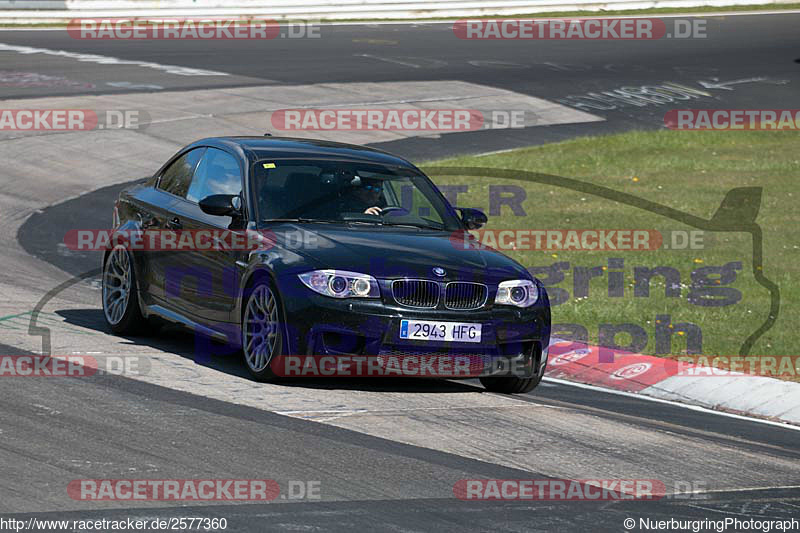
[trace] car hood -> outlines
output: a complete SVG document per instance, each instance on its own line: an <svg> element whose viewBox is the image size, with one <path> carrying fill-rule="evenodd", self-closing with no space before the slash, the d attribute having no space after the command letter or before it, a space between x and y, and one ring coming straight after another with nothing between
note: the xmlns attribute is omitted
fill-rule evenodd
<svg viewBox="0 0 800 533"><path fill-rule="evenodd" d="M519 264L496 250L465 245L459 237L462 232L434 231L400 227L348 225L308 224L282 224L271 229L277 246L304 257L312 268L346 270L370 274L377 278L391 279L400 277L436 279L432 269L438 267L446 270L442 280L501 279L523 278L530 279L530 274Z"/></svg>

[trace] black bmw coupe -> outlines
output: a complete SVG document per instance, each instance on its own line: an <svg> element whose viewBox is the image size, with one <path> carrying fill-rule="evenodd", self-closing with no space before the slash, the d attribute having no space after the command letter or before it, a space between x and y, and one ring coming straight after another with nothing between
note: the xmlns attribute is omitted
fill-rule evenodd
<svg viewBox="0 0 800 533"><path fill-rule="evenodd" d="M540 381L546 366L550 331L550 307L545 289L524 267L493 249L469 245L465 234L486 224L486 216L476 209L452 207L428 177L406 160L375 149L323 141L265 137L204 138L181 149L147 181L123 190L114 208L112 240L103 257L102 301L105 318L114 333L125 335L143 331L151 322L166 321L185 325L204 338L218 339L241 351L249 372L258 380L269 381L286 375L274 366L287 355L367 359L398 355L468 356L481 364L480 381L491 391L509 393L530 392Z"/></svg>

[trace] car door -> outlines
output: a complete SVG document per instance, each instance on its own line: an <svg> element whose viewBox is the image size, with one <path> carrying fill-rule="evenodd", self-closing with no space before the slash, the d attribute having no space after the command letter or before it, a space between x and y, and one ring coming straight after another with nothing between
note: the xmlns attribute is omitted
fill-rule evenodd
<svg viewBox="0 0 800 533"><path fill-rule="evenodd" d="M189 150L178 156L162 170L156 180L155 188L152 193L153 200L141 214L141 224L144 231L158 233L160 238L165 232L175 230L175 216L172 210L177 202L184 200L190 186L193 174L205 151L205 146ZM175 307L165 290L167 281L167 266L180 260L174 255L179 253L160 245L163 241L159 238L153 248L146 247L142 253L145 267L142 272L149 297L153 297L160 304L165 304L169 307Z"/></svg>
<svg viewBox="0 0 800 533"><path fill-rule="evenodd" d="M176 303L195 318L207 323L226 322L239 322L231 315L237 295L238 285L236 260L247 255L243 250L230 249L231 239L224 239L224 230L243 231L245 221L241 218L209 215L200 210L199 201L210 195L219 194L243 195L243 168L240 164L238 156L218 148L208 147L196 168L190 185L184 198L172 206L172 213L183 230L197 236L199 231L210 232L212 249L197 249L186 252L178 252L179 263L171 265L169 274L173 281L170 293L180 290ZM176 287L174 280L180 280Z"/></svg>

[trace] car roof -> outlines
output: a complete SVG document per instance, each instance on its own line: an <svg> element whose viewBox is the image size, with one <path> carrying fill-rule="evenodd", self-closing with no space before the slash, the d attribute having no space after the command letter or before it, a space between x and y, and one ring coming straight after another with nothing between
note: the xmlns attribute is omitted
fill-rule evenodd
<svg viewBox="0 0 800 533"><path fill-rule="evenodd" d="M415 168L411 163L400 157L372 148L362 146L315 139L262 136L230 136L200 139L189 146L226 146L243 155L252 161L263 159L298 158L338 158L356 161L372 162L411 168Z"/></svg>

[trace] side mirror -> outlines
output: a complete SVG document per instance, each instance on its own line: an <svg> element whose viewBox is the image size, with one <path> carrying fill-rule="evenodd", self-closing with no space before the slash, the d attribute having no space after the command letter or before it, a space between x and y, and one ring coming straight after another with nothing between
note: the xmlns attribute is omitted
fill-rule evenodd
<svg viewBox="0 0 800 533"><path fill-rule="evenodd" d="M474 230L479 229L487 223L488 219L486 215L480 210L473 208L457 208L461 213L461 219L468 230Z"/></svg>
<svg viewBox="0 0 800 533"><path fill-rule="evenodd" d="M201 210L205 213L216 216L225 216L238 217L242 214L241 210L242 204L240 196L236 195L231 195L219 194L205 197L199 203Z"/></svg>

